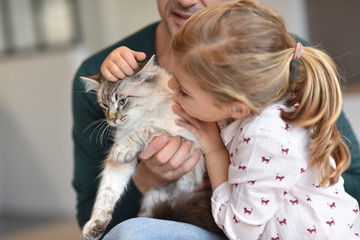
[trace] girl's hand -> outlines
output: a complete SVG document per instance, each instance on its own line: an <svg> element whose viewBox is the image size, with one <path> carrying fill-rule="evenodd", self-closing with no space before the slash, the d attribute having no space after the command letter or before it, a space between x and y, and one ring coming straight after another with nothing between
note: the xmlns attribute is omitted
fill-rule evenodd
<svg viewBox="0 0 360 240"><path fill-rule="evenodd" d="M174 105L172 110L185 120L177 119L176 124L185 128L189 130L197 139L200 143L202 150L203 154L206 156L216 151L222 151L226 149L223 143L216 123L214 122L205 122L194 118L190 116L178 105Z"/></svg>
<svg viewBox="0 0 360 240"><path fill-rule="evenodd" d="M221 139L217 125L214 123L204 122L197 119L193 118L186 114L182 108L178 105L174 105L172 110L185 120L176 119L176 124L185 128L192 132L199 142L200 142L205 159L207 171L210 179L212 189L214 190L221 184L228 180L228 168L230 163L229 156L228 152Z"/></svg>
<svg viewBox="0 0 360 240"><path fill-rule="evenodd" d="M104 77L109 81L113 81L114 82L127 76L133 75L135 71L139 68L138 61L143 61L146 57L146 53L134 51L124 46L120 46L122 47L117 48L110 53L106 58L102 64L101 68L101 72Z"/></svg>

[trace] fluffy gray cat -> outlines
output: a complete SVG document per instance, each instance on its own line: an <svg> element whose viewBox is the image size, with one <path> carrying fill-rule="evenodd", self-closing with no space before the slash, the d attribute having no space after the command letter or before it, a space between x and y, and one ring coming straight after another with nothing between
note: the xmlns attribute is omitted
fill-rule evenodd
<svg viewBox="0 0 360 240"><path fill-rule="evenodd" d="M114 144L105 162L100 184L90 220L86 224L83 229L83 236L87 239L98 239L103 233L112 216L114 206L126 189L129 181L135 171L138 162L137 155L156 137L163 134L171 136L180 136L193 142L190 154L200 146L195 137L187 130L175 124L175 119L180 117L172 111L174 93L166 86L170 77L166 71L155 64L153 56L143 68L132 76L116 82L108 82L99 74L95 77L83 78L87 86L87 91L94 90L97 94L97 99L107 118L108 124L116 128L115 133ZM143 198L139 216L161 218L188 222L209 229L208 221L212 222L209 198L188 196L193 192L195 184L200 184L203 180L205 172L205 163L203 157L191 171L167 186L155 188L147 192ZM189 216L183 217L184 213L193 215L193 220L189 220ZM200 206L203 199L207 202L204 206ZM205 215L210 216L211 220L205 220ZM193 208L186 213L186 208ZM199 210L197 214L195 208ZM213 224L217 230L219 229Z"/></svg>

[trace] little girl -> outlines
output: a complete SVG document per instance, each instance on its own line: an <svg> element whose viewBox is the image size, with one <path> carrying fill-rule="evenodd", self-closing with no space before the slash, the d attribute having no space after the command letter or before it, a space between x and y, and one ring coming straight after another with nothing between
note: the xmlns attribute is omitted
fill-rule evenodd
<svg viewBox="0 0 360 240"><path fill-rule="evenodd" d="M349 152L334 124L341 111L342 97L335 66L330 57L321 51L311 47L304 47L288 34L281 18L265 4L255 1L244 1L237 2L229 1L203 10L191 17L174 37L172 57L173 76L169 81L169 87L175 91L178 104L173 110L185 120L178 120L177 124L190 130L197 138L201 144L213 192L212 199L212 210L215 221L230 239L358 239L360 232L359 207L357 201L345 193L341 173L348 167L350 160Z"/></svg>
<svg viewBox="0 0 360 240"><path fill-rule="evenodd" d="M174 72L169 85L177 94L176 100L181 107L174 107L174 111L187 121L178 120L178 124L190 130L201 143L213 191L212 202L212 210L215 221L230 239L357 239L360 233L359 210L357 202L344 191L341 173L348 167L350 159L348 150L334 124L342 108L342 97L335 67L330 57L317 49L296 44L285 28L283 21L267 5L254 1L225 2L225 3L205 9L192 17L175 36L172 45L173 50L172 61ZM220 140L216 126L212 122L218 122L221 137L226 149Z"/></svg>

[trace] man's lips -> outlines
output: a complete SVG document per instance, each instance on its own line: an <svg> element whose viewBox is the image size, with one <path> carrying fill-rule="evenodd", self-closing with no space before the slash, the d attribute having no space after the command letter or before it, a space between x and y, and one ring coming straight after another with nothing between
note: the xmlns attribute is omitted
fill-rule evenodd
<svg viewBox="0 0 360 240"><path fill-rule="evenodd" d="M193 14L186 13L179 11L175 10L172 12L174 16L176 21L180 24L182 25L183 24L187 21L187 19L191 17L192 15Z"/></svg>

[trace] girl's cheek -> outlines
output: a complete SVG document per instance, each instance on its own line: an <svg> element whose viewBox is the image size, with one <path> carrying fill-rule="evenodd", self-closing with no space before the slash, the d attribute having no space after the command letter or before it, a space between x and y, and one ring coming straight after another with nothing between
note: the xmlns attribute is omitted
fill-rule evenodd
<svg viewBox="0 0 360 240"><path fill-rule="evenodd" d="M192 117L194 117L194 111L192 111L191 107L189 108L187 104L183 102L180 102L181 107L182 107L186 114L187 114Z"/></svg>

